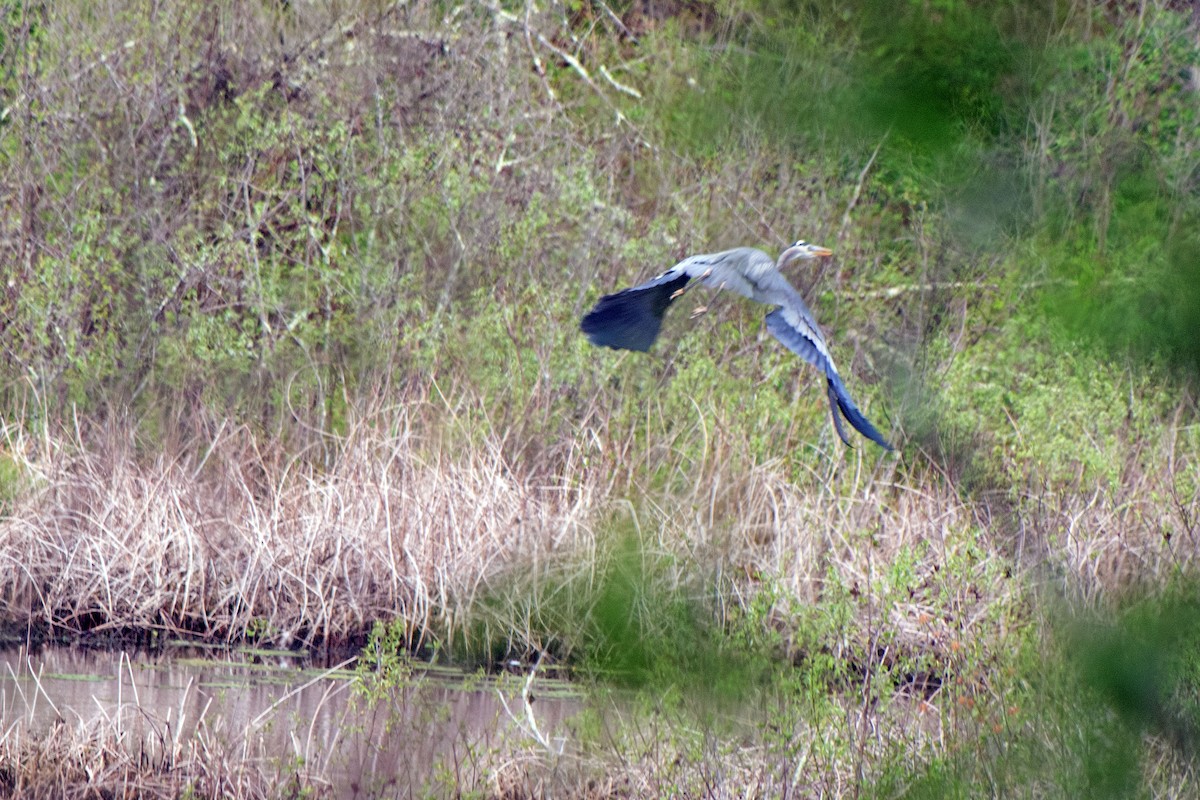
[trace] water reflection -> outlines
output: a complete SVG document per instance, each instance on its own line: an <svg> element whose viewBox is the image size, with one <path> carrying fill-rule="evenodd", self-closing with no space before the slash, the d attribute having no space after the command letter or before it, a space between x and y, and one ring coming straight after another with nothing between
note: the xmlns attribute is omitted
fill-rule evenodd
<svg viewBox="0 0 1200 800"><path fill-rule="evenodd" d="M177 752L196 743L248 760L272 760L279 773L332 787L337 797L419 796L443 782L462 781L464 770L486 770L490 756L507 748L563 748L566 721L580 706L563 683L537 678L532 706L522 699L525 677L485 678L442 669L418 668L405 684L368 703L356 678L345 667L321 670L309 667L303 658L284 653L209 653L186 648L135 654L67 648L46 648L32 652L19 648L0 653L0 737L39 735L54 725L108 725L123 745L150 753Z"/></svg>

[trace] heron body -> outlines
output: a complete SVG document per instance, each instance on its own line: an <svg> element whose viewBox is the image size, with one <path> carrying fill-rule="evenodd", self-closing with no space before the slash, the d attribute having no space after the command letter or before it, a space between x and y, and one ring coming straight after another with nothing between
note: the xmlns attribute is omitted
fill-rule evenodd
<svg viewBox="0 0 1200 800"><path fill-rule="evenodd" d="M776 261L756 248L741 247L713 254L690 256L653 279L634 287L602 297L581 322L581 328L594 345L646 352L657 338L666 311L693 279L713 289L727 289L754 301L775 307L765 318L767 330L785 346L821 371L825 375L834 428L846 444L852 443L842 423L843 418L864 436L890 451L893 447L865 417L853 402L835 366L822 333L806 303L780 270L792 260L831 256L831 250L799 240L783 251Z"/></svg>

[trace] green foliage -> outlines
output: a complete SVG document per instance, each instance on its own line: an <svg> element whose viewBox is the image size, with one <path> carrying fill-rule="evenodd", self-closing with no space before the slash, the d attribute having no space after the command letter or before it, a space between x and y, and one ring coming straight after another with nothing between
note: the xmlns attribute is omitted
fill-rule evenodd
<svg viewBox="0 0 1200 800"><path fill-rule="evenodd" d="M1053 279L1043 298L1046 312L1071 338L1095 342L1110 350L1197 374L1200 358L1194 333L1200 321L1200 241L1197 237L1200 203L1189 186L1200 166L1200 146L1183 130L1194 131L1198 113L1187 77L1200 54L1187 14L1150 4L1143 16L1119 17L1097 23L1105 34L1069 42L1054 50L1042 106L1036 111L1041 147L1036 151L1039 173L1048 177L1039 185L1038 200L1049 222L1039 244Z"/></svg>
<svg viewBox="0 0 1200 800"><path fill-rule="evenodd" d="M295 3L285 15L235 3L173 7L151 22L133 8L107 16L80 2L0 31L0 96L24 98L0 124L0 264L0 402L13 408L30 393L53 419L137 416L145 442L166 442L182 408L279 434L285 461L380 395L436 399L420 433L431 451L498 445L511 468L569 491L600 485L608 502L659 507L679 542L610 522L599 552L484 576L478 597L440 597L429 631L398 623L372 632L361 687L380 704L410 678L413 641L432 641L453 657L487 665L537 652L610 686L633 687L652 712L686 722L691 694L765 705L766 745L787 771L811 762L833 774L883 765L880 796L1004 794L1120 794L1137 790L1143 737L1187 741L1196 679L1192 608L1185 603L1078 632L1039 680L1046 647L1003 578L1021 566L985 544L997 531L933 520L944 540L904 539L882 555L886 513L948 480L980 521L993 518L987 499L1009 500L1007 525L1056 529L1057 520L1033 515L1044 493L1115 494L1168 447L1180 466L1144 506L1164 510L1163 539L1189 542L1198 435L1180 376L1200 370L1200 220L1195 22L1178 4L1036 3L741 0L676 6L568 3L522 21L577 61L558 57L490 7L440 3L351 8L354 24ZM837 246L835 266L799 276L860 407L877 422L889 415L909 444L902 459L844 451L830 427L820 378L762 331L762 309L720 293L696 319L679 303L650 355L593 349L578 332L578 317L598 295L661 270L681 254L745 243L771 248L798 234ZM723 485L766 465L830 511L832 531L783 532L821 539L811 604L753 562L732 579L691 555L687 513L706 504L707 526L740 534L748 512ZM863 742L844 698L887 712L907 676L938 670L961 681L954 699L1004 695L948 733L954 742L915 766L913 741ZM678 765L716 750L702 735L682 729L663 795L695 788ZM950 630L954 647L904 615L914 607L985 629ZM18 463L0 452L0 508L26 485ZM853 504L878 506L881 520L860 521ZM1001 599L965 613L960 604L991 593ZM247 635L271 635L267 620L249 617ZM1012 628L1026 649L1001 657ZM1172 639L1161 620L1186 621ZM933 644L913 647L913 626Z"/></svg>
<svg viewBox="0 0 1200 800"><path fill-rule="evenodd" d="M1097 485L1114 489L1137 463L1126 456L1134 444L1151 451L1164 435L1163 420L1178 400L1164 391L1163 373L1152 366L1111 360L1103 349L1077 346L1051 349L1042 344L1057 335L1035 307L1010 316L991 337L963 350L948 369L936 398L939 424L947 436L970 431L959 438L962 449L957 458L972 464L982 489L1035 485L1076 488Z"/></svg>
<svg viewBox="0 0 1200 800"><path fill-rule="evenodd" d="M963 2L893 3L864 0L852 3L746 3L713 47L693 50L683 57L687 85L665 89L665 135L707 155L762 139L789 148L806 160L847 156L861 168L877 143L877 191L911 204L933 201L954 207L968 204L977 228L991 228L1015 214L1024 188L1009 159L1001 150L1024 125L1036 58L1031 41L1040 38L1046 25L1041 3L1014 3L997 10L992 4Z"/></svg>
<svg viewBox="0 0 1200 800"><path fill-rule="evenodd" d="M355 696L371 707L390 700L395 692L409 685L413 677L413 664L409 653L410 633L404 620L397 620L391 623L376 622L355 668L357 678L352 685Z"/></svg>
<svg viewBox="0 0 1200 800"><path fill-rule="evenodd" d="M503 581L471 611L472 619L453 641L450 657L495 665L513 656L511 632L522 630L523 638L551 655L570 662L573 674L614 686L656 691L672 689L702 694L710 700L740 699L752 690L767 666L762 649L749 646L746 637L730 638L717 626L712 609L701 600L676 559L657 552L634 531L617 528L590 573L580 574L575 565L565 564L540 576L513 576Z"/></svg>
<svg viewBox="0 0 1200 800"><path fill-rule="evenodd" d="M1117 190L1116 206L1108 218L1109 247L1102 251L1090 237L1047 244L1044 250L1051 256L1059 282L1045 291L1041 302L1048 317L1056 322L1065 337L1091 343L1140 362L1177 368L1192 375L1200 374L1200 347L1194 332L1200 329L1200 237L1197 233L1200 211L1175 223L1169 217L1172 204L1160 197L1135 198L1137 191Z"/></svg>
<svg viewBox="0 0 1200 800"><path fill-rule="evenodd" d="M1070 647L1084 684L1112 709L1134 739L1145 733L1161 736L1188 757L1200 757L1200 717L1196 713L1196 669L1197 647L1200 642L1200 609L1193 594L1175 598L1144 601L1125 612L1116 625L1091 622L1076 623L1070 634Z"/></svg>
<svg viewBox="0 0 1200 800"><path fill-rule="evenodd" d="M129 176L113 170L89 138L54 140L42 190L54 207L39 258L14 280L1 364L8 398L31 380L40 396L81 405L204 405L282 431L293 421L335 431L349 397L398 373L412 386L437 375L441 390L470 394L488 426L526 439L552 433L599 391L618 430L635 431L651 397L666 430L694 458L704 450L702 420L711 419L749 442L748 455L759 461L829 433L790 355L770 346L747 351L742 343L762 329L757 310L730 304L691 324L679 312L649 359L589 351L574 329L584 285L619 283L658 268L698 239L748 235L733 221L760 216L790 221L797 199L809 199L824 226L851 204L851 188L875 144L889 131L857 208L875 227L851 235L879 238L847 277L889 285L914 279L911 216L946 211L943 223L987 247L999 221L1027 214L1029 185L1048 222L1029 245L1053 281L1043 300L1069 338L1093 338L1172 365L1195 363L1197 216L1184 195L1196 156L1184 133L1193 112L1181 78L1194 54L1183 15L1155 7L1141 20L1102 21L1107 36L1083 36L1094 15L1053 11L1064 34L1036 53L1030 41L1050 13L1021 2L999 9L969 1L887 6L865 0L851 4L744 3L699 9L729 23L681 33L679 17L646 34L643 47L670 70L631 64L650 99L638 109L647 130L698 155L675 163L632 156L614 175L599 148L520 139L535 132L526 121L482 114L454 127L420 113L409 126L367 125L350 77L290 74L305 91L293 95L247 68L184 109L195 145L174 108L146 118L166 148L155 172L139 150L112 152ZM727 175L712 170L728 143L764 154L758 166ZM121 66L138 86L154 86L150 44L130 50ZM948 250L931 276L972 277L971 260ZM1007 437L1002 415L977 415L968 428ZM57 38L36 54L50 63L70 53ZM662 204L662 183L693 185L699 186ZM622 47L592 38L596 58L617 57ZM1043 148L1019 140L1033 114ZM565 68L554 83L592 97ZM95 47L105 54L124 41L107 30ZM384 80L380 95L398 102L404 87ZM838 284L819 315L842 306ZM198 22L182 10L179 31ZM1028 160L1038 171L1025 176L1016 165Z"/></svg>
<svg viewBox="0 0 1200 800"><path fill-rule="evenodd" d="M1171 773L1171 761L1194 768L1200 758L1200 709L1195 700L1200 684L1196 667L1200 625L1194 585L1138 599L1112 618L1067 616L1052 625L1053 641L1030 636L1017 657L1017 673L993 675L993 691L1004 695L1006 722L980 730L977 742L963 742L959 754L934 758L923 764L893 763L873 788L872 796L915 798L1021 796L1058 797L1135 797L1177 792L1190 781Z"/></svg>
<svg viewBox="0 0 1200 800"><path fill-rule="evenodd" d="M1028 2L993 3L950 0L896 4L867 0L857 4L856 13L864 29L864 46L871 66L865 106L877 126L894 125L898 133L919 145L937 147L970 131L990 137L1006 136L1023 125L1032 77L1042 54L1036 49L1047 27L1055 23L1056 8L1051 4Z"/></svg>
<svg viewBox="0 0 1200 800"><path fill-rule="evenodd" d="M4 450L0 448L0 518L7 516L9 512L9 505L21 495L27 488L30 481L20 463Z"/></svg>

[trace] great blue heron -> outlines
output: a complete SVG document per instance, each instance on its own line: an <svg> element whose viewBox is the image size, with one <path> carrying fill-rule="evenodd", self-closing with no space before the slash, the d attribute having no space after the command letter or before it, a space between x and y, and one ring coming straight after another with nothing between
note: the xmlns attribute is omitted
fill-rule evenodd
<svg viewBox="0 0 1200 800"><path fill-rule="evenodd" d="M853 404L830 355L823 335L806 303L780 271L792 260L831 256L832 250L800 240L784 250L776 262L758 248L741 247L713 254L690 256L657 277L639 285L601 298L581 322L581 328L594 345L646 352L657 338L665 311L694 278L710 288L727 289L761 303L776 306L765 318L767 330L788 348L813 365L825 375L833 423L838 435L848 446L851 442L842 423L842 416L863 435L888 450L893 447Z"/></svg>

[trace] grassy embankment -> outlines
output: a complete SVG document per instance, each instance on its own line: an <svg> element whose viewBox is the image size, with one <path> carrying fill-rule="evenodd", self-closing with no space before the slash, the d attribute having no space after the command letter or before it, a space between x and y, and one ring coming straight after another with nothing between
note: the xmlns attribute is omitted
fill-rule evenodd
<svg viewBox="0 0 1200 800"><path fill-rule="evenodd" d="M356 6L331 17L307 8L99 9L83 4L14 12L3 43L3 163L0 517L4 623L40 635L195 636L227 642L358 645L376 622L394 623L404 644L472 660L543 653L595 675L679 687L725 675L734 697L766 684L775 719L753 747L649 717L601 740L644 792L702 794L707 786L846 793L872 778L882 787L1020 782L1052 762L1046 792L1097 779L1064 733L1094 698L1067 665L1058 609L1110 610L1189 579L1196 559L1200 443L1194 389L1200 316L1196 29L1189 15L1160 2L1129 11L1085 3L1051 12L948 3L936 14L859 5L681 7L659 15L594 6L515 15L487 6ZM747 243L773 250L798 235L833 247L838 257L816 274L797 274L861 407L899 442L899 456L842 447L831 432L818 379L762 331L762 309L722 296L695 322L678 310L651 358L592 350L577 332L576 318L599 293L661 269L683 254ZM1167 735L1144 745L1150 786L1192 785ZM1074 743L1100 753L1120 738L1111 722ZM686 689L659 693L658 712L687 717ZM1172 697L1194 697L1194 667L1175 689Z"/></svg>

